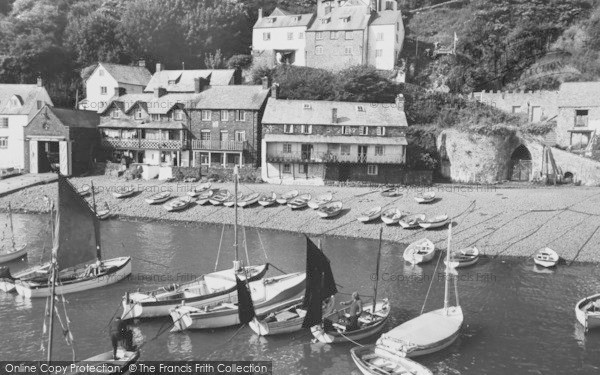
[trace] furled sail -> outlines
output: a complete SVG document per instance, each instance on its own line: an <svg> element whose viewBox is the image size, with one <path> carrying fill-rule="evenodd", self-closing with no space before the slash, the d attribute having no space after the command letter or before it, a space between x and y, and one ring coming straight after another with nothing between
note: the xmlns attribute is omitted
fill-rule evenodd
<svg viewBox="0 0 600 375"><path fill-rule="evenodd" d="M59 271L73 266L88 263L96 259L99 254L97 252L95 231L98 224L96 215L85 200L65 177L59 174L58 181L58 211L56 219L55 241L53 251L56 255L57 262Z"/></svg>
<svg viewBox="0 0 600 375"><path fill-rule="evenodd" d="M255 312L251 295L245 281L241 281L236 274L236 282L238 301L238 309L239 319L241 324L245 324L253 320L255 316Z"/></svg>
<svg viewBox="0 0 600 375"><path fill-rule="evenodd" d="M337 293L337 289L331 268L329 260L315 244L307 236L307 249L306 290L302 308L307 311L302 327L307 328L322 323L322 307L323 301Z"/></svg>

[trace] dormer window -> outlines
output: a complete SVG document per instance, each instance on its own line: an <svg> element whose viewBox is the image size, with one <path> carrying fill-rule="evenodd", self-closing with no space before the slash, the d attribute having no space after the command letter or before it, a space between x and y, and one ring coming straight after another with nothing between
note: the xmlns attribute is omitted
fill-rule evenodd
<svg viewBox="0 0 600 375"><path fill-rule="evenodd" d="M310 106L312 105L308 103L304 103L303 108L303 109L308 110L309 110L313 107Z"/></svg>
<svg viewBox="0 0 600 375"><path fill-rule="evenodd" d="M114 118L118 118L120 117L120 113L119 109L115 108L114 108L111 113L111 117Z"/></svg>
<svg viewBox="0 0 600 375"><path fill-rule="evenodd" d="M143 112L141 108L139 107L138 107L135 112L135 119L137 120L141 120L143 117Z"/></svg>
<svg viewBox="0 0 600 375"><path fill-rule="evenodd" d="M301 16L297 15L299 16L293 16L292 19L293 22L298 22L300 20Z"/></svg>
<svg viewBox="0 0 600 375"><path fill-rule="evenodd" d="M20 107L23 105L23 101L21 97L18 95L13 95L13 96L10 100L10 105L13 107Z"/></svg>
<svg viewBox="0 0 600 375"><path fill-rule="evenodd" d="M343 23L349 23L350 19L350 16L346 16L348 17L341 17L342 24Z"/></svg>
<svg viewBox="0 0 600 375"><path fill-rule="evenodd" d="M175 85L176 83L176 81L174 80L168 80L168 85Z"/></svg>
<svg viewBox="0 0 600 375"><path fill-rule="evenodd" d="M330 22L330 18L328 17L324 18L322 18L321 21L322 24L326 24Z"/></svg>
<svg viewBox="0 0 600 375"><path fill-rule="evenodd" d="M182 121L183 119L183 110L179 109L176 109L173 114L173 117L175 121Z"/></svg>
<svg viewBox="0 0 600 375"><path fill-rule="evenodd" d="M358 112L366 112L365 108L363 107L365 106L360 105L359 104L356 108Z"/></svg>
<svg viewBox="0 0 600 375"><path fill-rule="evenodd" d="M270 23L271 24L275 22L276 18L274 17L268 17L267 19L267 23Z"/></svg>

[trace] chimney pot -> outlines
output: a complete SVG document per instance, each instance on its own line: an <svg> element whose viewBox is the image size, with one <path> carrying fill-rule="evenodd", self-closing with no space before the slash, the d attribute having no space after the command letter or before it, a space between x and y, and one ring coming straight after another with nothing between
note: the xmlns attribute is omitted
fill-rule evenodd
<svg viewBox="0 0 600 375"><path fill-rule="evenodd" d="M158 72L162 71L162 65L161 63L157 63L156 66L156 72Z"/></svg>
<svg viewBox="0 0 600 375"><path fill-rule="evenodd" d="M37 80L37 86L39 87L43 87L43 82L41 77L38 77Z"/></svg>
<svg viewBox="0 0 600 375"><path fill-rule="evenodd" d="M332 123L335 124L336 124L338 119L337 114L337 108L332 108Z"/></svg>
<svg viewBox="0 0 600 375"><path fill-rule="evenodd" d="M279 85L280 84L274 83L271 88L271 97L274 99L278 99Z"/></svg>
<svg viewBox="0 0 600 375"><path fill-rule="evenodd" d="M258 10L258 18L259 20L263 18L263 10L264 9L260 8Z"/></svg>
<svg viewBox="0 0 600 375"><path fill-rule="evenodd" d="M146 67L146 63L144 59L140 59L138 62L138 66L141 67Z"/></svg>

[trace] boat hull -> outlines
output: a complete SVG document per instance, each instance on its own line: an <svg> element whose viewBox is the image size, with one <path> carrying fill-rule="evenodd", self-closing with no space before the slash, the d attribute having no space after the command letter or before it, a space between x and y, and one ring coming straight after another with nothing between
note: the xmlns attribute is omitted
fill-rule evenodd
<svg viewBox="0 0 600 375"><path fill-rule="evenodd" d="M436 222L419 222L418 224L421 228L428 229L434 229L443 227L447 225L450 221L449 219L445 219L447 220Z"/></svg>
<svg viewBox="0 0 600 375"><path fill-rule="evenodd" d="M168 196L159 198L149 198L145 199L145 202L151 205L163 203L170 199L171 197L169 194Z"/></svg>
<svg viewBox="0 0 600 375"><path fill-rule="evenodd" d="M404 260L414 265L422 263L428 262L434 258L435 254L435 245L430 241L426 239L411 243L405 250L403 254ZM426 252L416 251L419 249L418 246L426 246ZM423 247L420 248L423 249Z"/></svg>
<svg viewBox="0 0 600 375"><path fill-rule="evenodd" d="M60 283L55 286L55 293L59 295L64 294L76 293L109 285L116 283L124 279L130 275L132 270L130 257L121 257L101 261L106 268L115 267L115 268L97 277L86 278L86 279ZM17 293L27 298L39 298L51 295L51 287L47 284L42 284L17 280L15 286Z"/></svg>
<svg viewBox="0 0 600 375"><path fill-rule="evenodd" d="M21 249L15 251L0 255L0 264L6 263L14 260L18 259L27 255L27 249L24 245Z"/></svg>
<svg viewBox="0 0 600 375"><path fill-rule="evenodd" d="M76 364L77 365L86 366L85 362L96 362L92 365L99 366L105 364L111 368L117 370L116 372L103 373L104 375L123 374L130 374L129 367L132 364L138 361L140 354L140 350L132 351L128 351L120 347L117 350L117 360L113 360L113 352L112 350L86 359ZM81 374L81 372L68 372L64 375L72 375Z"/></svg>
<svg viewBox="0 0 600 375"><path fill-rule="evenodd" d="M600 294L596 294L585 298L581 300L577 303L575 307L575 311L576 317L579 323L584 327L586 331L590 329L595 329L600 328L600 311L592 312L584 311L584 307L589 303L595 301L600 300Z"/></svg>
<svg viewBox="0 0 600 375"><path fill-rule="evenodd" d="M369 375L379 375L387 373L384 368L389 368L392 364L396 369L394 374L432 375L434 374L426 367L418 363L407 358L387 353L383 350L377 350L374 344L369 346L351 348L351 356L355 364L362 374Z"/></svg>
<svg viewBox="0 0 600 375"><path fill-rule="evenodd" d="M121 199L126 198L132 196L135 192L135 190L130 190L132 191L129 191L121 193L113 192L113 196L118 199Z"/></svg>

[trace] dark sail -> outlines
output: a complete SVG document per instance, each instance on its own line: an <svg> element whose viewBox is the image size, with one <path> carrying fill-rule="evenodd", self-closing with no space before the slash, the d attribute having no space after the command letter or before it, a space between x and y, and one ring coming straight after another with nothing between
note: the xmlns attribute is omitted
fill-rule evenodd
<svg viewBox="0 0 600 375"><path fill-rule="evenodd" d="M255 312L250 292L245 282L240 280L236 274L236 282L238 301L238 311L240 322L241 324L245 324L253 320L255 316Z"/></svg>
<svg viewBox="0 0 600 375"><path fill-rule="evenodd" d="M59 174L58 181L58 213L56 223L57 228L55 242L55 249L57 256L58 269L61 270L77 265L87 263L96 259L97 255L95 230L97 217L85 200L65 177Z"/></svg>
<svg viewBox="0 0 600 375"><path fill-rule="evenodd" d="M324 300L336 294L337 289L331 268L329 260L313 242L307 236L307 251L306 290L302 308L307 311L302 327L307 328L320 324L322 321L322 305Z"/></svg>

